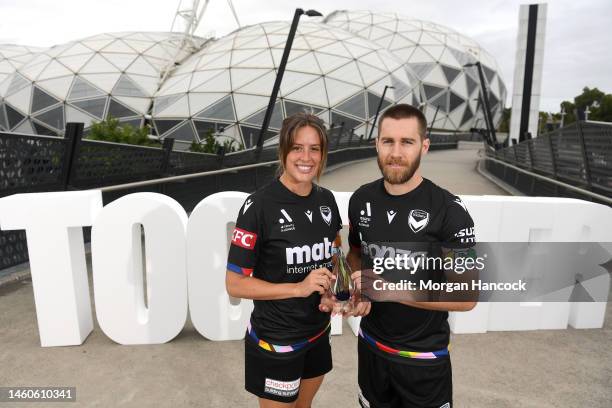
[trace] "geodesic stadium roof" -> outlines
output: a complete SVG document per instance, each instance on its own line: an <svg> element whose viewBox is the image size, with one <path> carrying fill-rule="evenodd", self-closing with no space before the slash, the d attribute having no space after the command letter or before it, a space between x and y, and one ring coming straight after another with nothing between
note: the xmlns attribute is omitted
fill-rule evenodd
<svg viewBox="0 0 612 408"><path fill-rule="evenodd" d="M94 120L100 120L112 116L126 122L139 126L150 107L153 96L159 85L161 70L165 68L171 58L177 55L179 60L191 55L189 51L180 49L180 35L175 33L143 32L122 32L101 34L49 48L38 53L21 66L0 85L0 95L4 100L7 127L15 132L53 134L61 133L67 121L84 122L86 127Z"/></svg>
<svg viewBox="0 0 612 408"><path fill-rule="evenodd" d="M240 141L249 147L255 144L269 99L290 27L289 22L269 22L243 28L207 45L178 68L159 90L155 99L153 114L156 127L160 136L190 141L212 129L217 132L223 127L222 135ZM269 138L279 131L283 117L302 110L311 110L330 124L344 124L347 129L356 128L356 134L363 134L371 121L386 85L395 87L386 93L385 107L393 102L418 103L418 94L412 93L416 85L414 79L396 56L372 42L343 30L312 21L302 21L298 27L280 89L278 102L271 120Z"/></svg>
<svg viewBox="0 0 612 408"><path fill-rule="evenodd" d="M2 83L26 62L32 58L34 54L43 50L42 48L7 44L0 44L0 88L2 88ZM1 94L0 96L0 130L7 130L7 123L2 109Z"/></svg>
<svg viewBox="0 0 612 408"><path fill-rule="evenodd" d="M345 29L369 39L389 50L409 66L415 73L421 85L421 98L426 103L425 112L429 121L436 117L434 127L442 129L457 130L466 130L476 125L478 120L480 83L476 68L465 68L465 64L477 61L481 61L487 84L491 108L495 124L500 120L507 92L495 60L473 40L449 28L433 23L404 17L395 13L376 13L369 11L335 11L323 20L327 24Z"/></svg>
<svg viewBox="0 0 612 408"><path fill-rule="evenodd" d="M31 59L33 55L43 50L43 48L8 44L0 44L0 85L9 76L25 63Z"/></svg>
<svg viewBox="0 0 612 408"><path fill-rule="evenodd" d="M163 138L172 137L184 145L202 138L211 131L218 137L235 139L248 148L256 142L290 27L289 22L268 22L239 29L218 40L195 39L189 48L184 46L182 34L136 32L106 33L40 50L31 47L0 45L0 130L53 135L62 134L66 121L84 122L86 131L92 122L112 117L139 127L151 116L154 132ZM494 58L471 39L447 27L390 13L375 13L368 11L337 11L321 20L303 19L299 25L265 142L273 143L284 117L298 111L312 111L329 124L364 135L369 131L385 86L390 86L382 103L383 109L393 103L404 102L419 105L422 100L425 113L430 122L435 118L434 128L453 131L485 126L479 99L480 83L476 69L463 66L476 60L482 63L495 123L500 121L507 92ZM170 61L179 61L171 69Z"/></svg>

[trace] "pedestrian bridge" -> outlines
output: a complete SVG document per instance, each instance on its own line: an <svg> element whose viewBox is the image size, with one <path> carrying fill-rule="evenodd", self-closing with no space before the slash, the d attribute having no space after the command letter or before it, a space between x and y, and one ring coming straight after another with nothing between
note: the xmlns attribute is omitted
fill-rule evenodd
<svg viewBox="0 0 612 408"><path fill-rule="evenodd" d="M201 337L189 321L179 335L167 344L139 346L121 346L106 337L94 321L94 330L81 346L42 348L40 344L31 282L26 279L0 286L0 367L0 384L4 386L76 386L78 406L164 406L247 407L256 406L256 401L243 390L243 341L209 341ZM611 309L608 304L603 329L573 330L500 331L477 334L453 334L452 341L455 404L459 407L524 406L552 407L565 406L596 406L612 398L607 371L612 357L612 349L606 346L612 339ZM512 190L506 186L501 187L478 168L480 144L461 142L457 150L443 150L430 152L423 161L421 174L454 193L461 195L510 195ZM343 334L332 338L334 369L327 377L313 405L321 407L357 407L356 339L345 321ZM335 191L350 191L380 176L375 159L366 159L358 162L340 165L322 176L320 184ZM27 269L14 273L26 275ZM552 386L542 386L542 379Z"/></svg>

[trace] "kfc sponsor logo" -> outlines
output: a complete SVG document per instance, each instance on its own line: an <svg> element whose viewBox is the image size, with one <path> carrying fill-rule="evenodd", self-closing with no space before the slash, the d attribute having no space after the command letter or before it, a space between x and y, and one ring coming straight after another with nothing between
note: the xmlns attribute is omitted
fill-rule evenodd
<svg viewBox="0 0 612 408"><path fill-rule="evenodd" d="M232 235L232 242L233 244L246 249L253 250L257 239L257 234L239 228L235 228Z"/></svg>

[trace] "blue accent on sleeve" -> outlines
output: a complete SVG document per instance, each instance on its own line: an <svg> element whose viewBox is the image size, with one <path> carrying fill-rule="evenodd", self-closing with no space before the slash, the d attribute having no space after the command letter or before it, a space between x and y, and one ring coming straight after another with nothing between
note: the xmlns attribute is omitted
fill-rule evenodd
<svg viewBox="0 0 612 408"><path fill-rule="evenodd" d="M236 265L231 263L227 263L227 270L243 275L243 271L242 268Z"/></svg>

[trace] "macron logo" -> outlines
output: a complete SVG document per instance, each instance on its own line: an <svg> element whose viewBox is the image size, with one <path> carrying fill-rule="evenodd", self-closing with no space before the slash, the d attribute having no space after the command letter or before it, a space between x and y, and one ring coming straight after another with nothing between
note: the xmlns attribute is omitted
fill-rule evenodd
<svg viewBox="0 0 612 408"><path fill-rule="evenodd" d="M235 228L232 234L232 244L247 249L252 250L254 249L257 237L257 234L239 228Z"/></svg>
<svg viewBox="0 0 612 408"><path fill-rule="evenodd" d="M306 212L305 210L305 214L308 218L311 223L312 223L312 216L313 214L311 210L307 210Z"/></svg>
<svg viewBox="0 0 612 408"><path fill-rule="evenodd" d="M453 202L457 204L463 208L466 212L468 212L467 208L460 198L457 197Z"/></svg>
<svg viewBox="0 0 612 408"><path fill-rule="evenodd" d="M248 210L251 205L252 205L253 201L250 198L245 201L243 210L243 214Z"/></svg>

